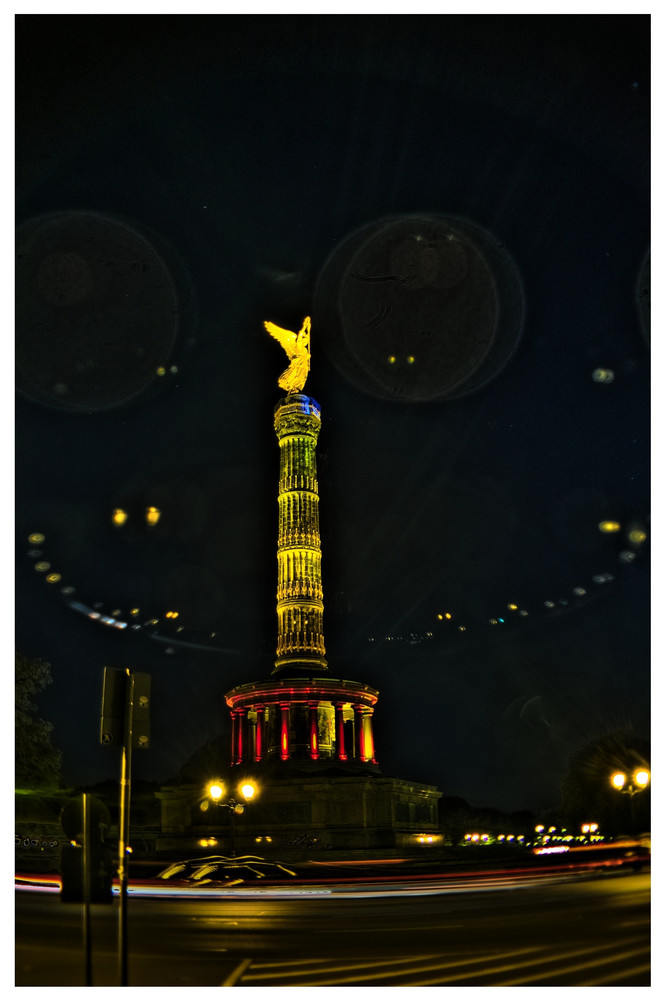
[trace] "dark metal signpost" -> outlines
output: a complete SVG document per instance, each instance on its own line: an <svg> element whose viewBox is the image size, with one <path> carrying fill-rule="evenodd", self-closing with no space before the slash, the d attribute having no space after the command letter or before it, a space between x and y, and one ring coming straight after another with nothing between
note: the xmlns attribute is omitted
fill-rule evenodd
<svg viewBox="0 0 666 1000"><path fill-rule="evenodd" d="M83 854L83 887L84 909L84 946L86 986L92 986L92 979L90 907L91 891L90 866L91 827L90 820L90 796L84 792L82 796L83 830L84 849Z"/></svg>
<svg viewBox="0 0 666 1000"><path fill-rule="evenodd" d="M61 858L61 899L63 903L83 903L83 942L85 966L85 986L92 986L91 902L110 904L112 900L112 888L111 853L104 844L105 832L110 826L110 814L104 803L88 793L84 793L79 797L71 799L64 805L60 815L61 826L70 843L62 845Z"/></svg>
<svg viewBox="0 0 666 1000"><path fill-rule="evenodd" d="M128 986L127 941L127 903L128 859L132 748L147 749L150 745L150 674L132 672L129 668L113 668L105 667L104 674L100 736L100 743L109 746L121 746L121 763L118 856L118 865L120 900L118 945L119 943L120 986Z"/></svg>

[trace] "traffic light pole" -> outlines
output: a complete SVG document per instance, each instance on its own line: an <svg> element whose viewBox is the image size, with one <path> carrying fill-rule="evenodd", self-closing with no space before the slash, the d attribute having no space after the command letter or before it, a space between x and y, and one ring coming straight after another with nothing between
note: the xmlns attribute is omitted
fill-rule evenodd
<svg viewBox="0 0 666 1000"><path fill-rule="evenodd" d="M120 971L120 986L128 986L127 935L127 896L128 874L129 821L130 805L134 705L134 674L127 669L125 697L124 729L121 762L119 831L119 880L120 900L118 936Z"/></svg>

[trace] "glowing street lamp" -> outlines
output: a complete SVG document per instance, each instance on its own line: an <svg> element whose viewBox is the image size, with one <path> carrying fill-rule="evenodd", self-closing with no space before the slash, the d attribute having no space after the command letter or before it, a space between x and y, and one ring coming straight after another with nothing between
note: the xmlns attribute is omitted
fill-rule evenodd
<svg viewBox="0 0 666 1000"><path fill-rule="evenodd" d="M619 771L612 774L610 779L611 783L614 788L631 796L645 789L650 781L650 772L646 769L640 768L635 770L631 776L623 772Z"/></svg>
<svg viewBox="0 0 666 1000"><path fill-rule="evenodd" d="M206 785L206 795L216 806L228 809L230 814L231 846L231 857L235 856L235 816L244 814L245 804L232 797L223 802L226 792L226 788L222 782L216 779ZM257 784L250 780L244 780L239 785L237 791L246 803L253 799L258 791ZM204 810L208 808L208 803L205 799L201 806Z"/></svg>
<svg viewBox="0 0 666 1000"><path fill-rule="evenodd" d="M635 833L635 829L636 823L634 797L636 793L644 790L650 782L650 772L645 768L636 768L631 775L621 771L616 771L611 775L610 780L612 787L630 797L632 834Z"/></svg>
<svg viewBox="0 0 666 1000"><path fill-rule="evenodd" d="M145 512L145 520L149 527L155 526L159 521L161 517L161 510L154 506L147 506Z"/></svg>

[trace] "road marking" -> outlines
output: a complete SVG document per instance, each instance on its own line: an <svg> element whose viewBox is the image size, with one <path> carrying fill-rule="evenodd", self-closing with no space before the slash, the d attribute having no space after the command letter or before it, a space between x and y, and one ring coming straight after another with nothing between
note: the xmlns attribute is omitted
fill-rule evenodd
<svg viewBox="0 0 666 1000"><path fill-rule="evenodd" d="M221 984L221 987L233 987L242 976L251 963L252 959L246 959L239 963L237 967L233 970Z"/></svg>
<svg viewBox="0 0 666 1000"><path fill-rule="evenodd" d="M543 971L543 966L555 963L559 966L568 959L591 954L597 954L600 949L611 951L616 948L616 944L612 942L604 946L594 946L546 955L525 961L503 963L487 970L476 968L469 972L454 973L451 977L413 981L408 984L414 986L444 985L448 983L457 984L463 979L472 979L492 975L494 980L492 985L506 987L534 984L538 984L545 976L558 977L580 969L615 961L612 957L603 957L598 959L564 967L551 973ZM530 969L530 974L511 979L500 978L503 973L520 969ZM550 982L544 985L555 985ZM645 951L644 947L638 951ZM541 965L542 971L538 971Z"/></svg>
<svg viewBox="0 0 666 1000"><path fill-rule="evenodd" d="M510 986L537 983L547 977L556 978L611 963L630 962L623 970L615 972L600 970L600 975L584 985L601 985L606 982L638 975L650 967L640 961L632 964L630 960L637 957L644 958L648 946L638 944L638 940L628 940L623 951L617 952L617 943L571 948L564 952L554 953L549 949L528 946L512 950L473 956L466 959L438 954L428 954L390 959L370 959L347 962L343 966L331 959L306 959L282 962L256 962L241 985L262 986L262 981L279 979L282 984L291 981L292 986L340 986L394 978L404 980L399 985L420 986L455 984L463 980L494 977L493 985ZM523 969L527 974L509 979L500 977ZM559 966L550 973L546 967L555 963ZM576 959L573 964L562 966L563 962ZM601 954L616 951L615 955Z"/></svg>
<svg viewBox="0 0 666 1000"><path fill-rule="evenodd" d="M523 977L502 982L501 986L519 986L528 982L534 983L545 975L551 978L591 969L596 967L619 962L624 962L628 959L649 954L649 947L644 944L631 950L624 949L611 956L605 955L591 959L584 960L564 967L558 971L539 973L536 966L529 977ZM557 955L545 960L545 965L556 961L561 964L563 958L574 957L577 953L582 959L591 954L598 955L600 947L596 947L570 953L563 955ZM604 951L612 951L617 949L617 942L602 946ZM575 984L594 986L598 985L596 977L587 983ZM624 975L629 974L626 969Z"/></svg>
<svg viewBox="0 0 666 1000"><path fill-rule="evenodd" d="M353 962L346 962L342 968L340 963L325 959L318 960L322 963L315 969L300 968L301 962L293 963L292 968L285 968L286 963L257 963L247 978L249 984L261 979L269 979L279 975L280 979L296 978L310 975L312 979L307 985L329 986L367 980L369 975L347 975L352 971L371 970L373 982L378 979L390 978L394 976L421 974L430 971L455 968L462 964L459 958L446 958L440 955L424 955L399 958L388 961L384 959L371 959ZM497 953L471 959L474 963L497 961ZM531 947L525 947L509 954L516 956L530 954L538 949ZM327 982L314 982L317 976L330 973L337 973L334 979ZM259 969L271 969L271 972L260 972ZM407 965L413 968L403 968ZM341 971L346 974L340 976Z"/></svg>
<svg viewBox="0 0 666 1000"><path fill-rule="evenodd" d="M589 983L581 983L580 986L585 986L589 985L598 987L620 980L625 980L630 976L634 977L651 972L651 962L647 962L639 965L632 965L630 970L625 969L599 977L595 977L594 981Z"/></svg>
<svg viewBox="0 0 666 1000"><path fill-rule="evenodd" d="M296 976L308 974L311 969L301 968L307 966L315 966L317 972L341 971L340 961L333 959L307 958L296 960L291 963L294 967L290 974ZM385 966L388 962L383 959L371 958L353 962L345 961L344 966L345 971L355 969L375 968L379 964ZM425 955L407 956L390 960L390 965L412 964L425 961L436 960L439 956L435 954L427 954ZM257 970L265 969L272 970L278 969L283 970L286 963L264 962L256 962L249 978L255 979L267 977Z"/></svg>

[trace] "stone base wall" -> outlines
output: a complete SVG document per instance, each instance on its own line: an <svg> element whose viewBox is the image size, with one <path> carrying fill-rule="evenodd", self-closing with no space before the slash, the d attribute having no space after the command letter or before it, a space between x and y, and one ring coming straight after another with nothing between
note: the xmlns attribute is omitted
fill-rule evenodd
<svg viewBox="0 0 666 1000"><path fill-rule="evenodd" d="M438 801L442 794L436 787L394 778L368 776L294 779L263 785L255 801L247 805L243 814L234 818L235 854L256 854L264 856L283 850L357 850L417 846L419 835L437 834L438 828ZM156 846L158 851L183 852L205 848L211 853L228 854L231 848L231 823L229 810L211 805L202 812L203 790L197 786L164 787L158 794L162 804L162 823ZM201 841L215 841L207 845Z"/></svg>

